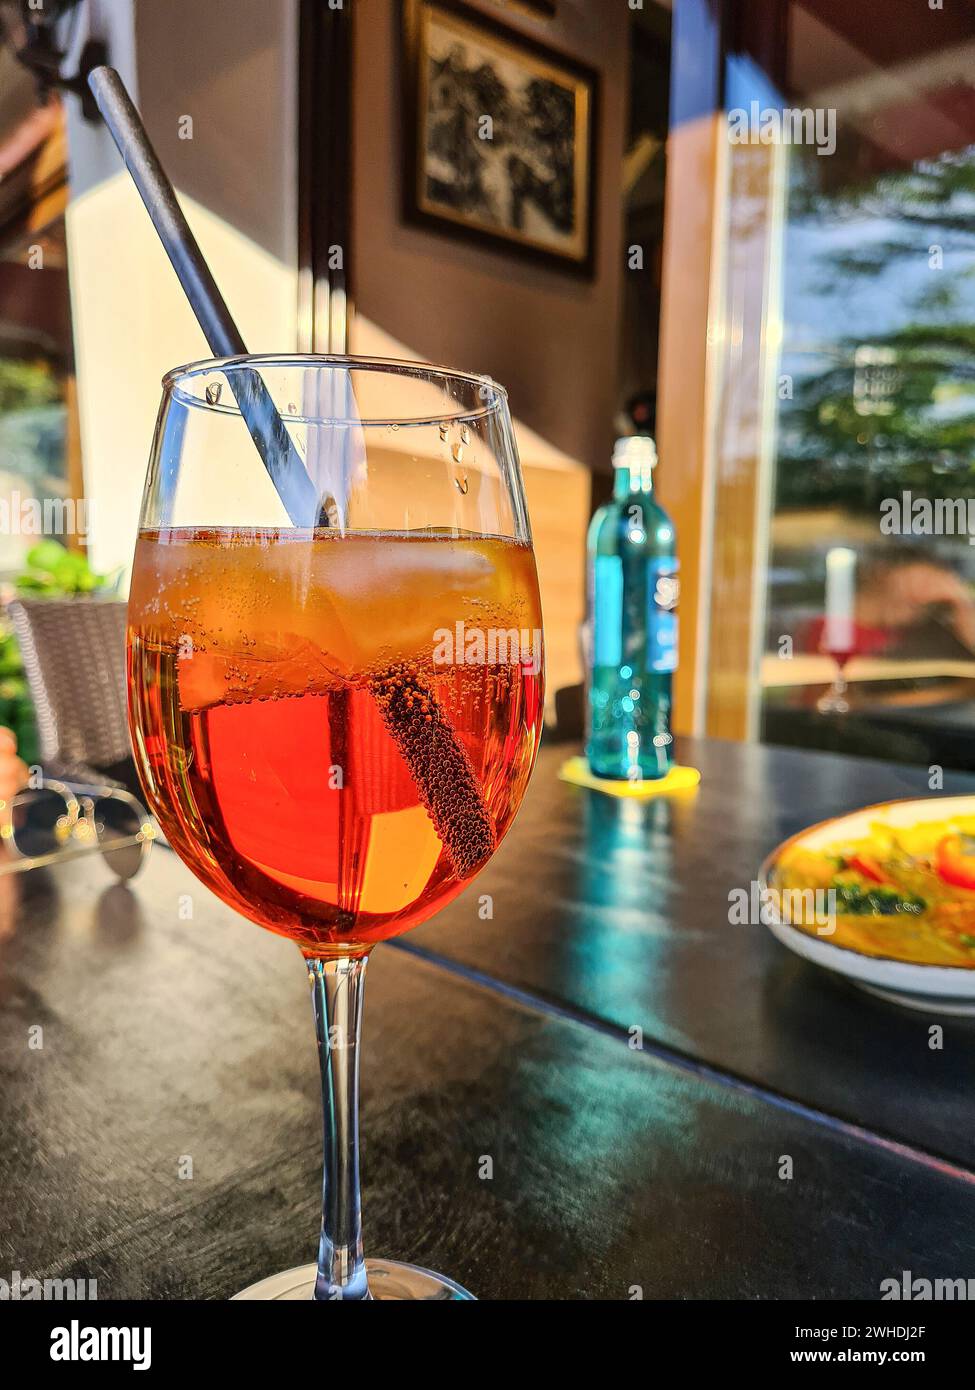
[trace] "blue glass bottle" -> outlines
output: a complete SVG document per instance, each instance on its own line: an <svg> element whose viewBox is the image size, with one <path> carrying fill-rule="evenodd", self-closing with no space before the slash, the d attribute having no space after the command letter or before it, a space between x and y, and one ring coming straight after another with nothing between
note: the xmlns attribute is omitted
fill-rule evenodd
<svg viewBox="0 0 975 1390"><path fill-rule="evenodd" d="M588 573L590 622L587 756L592 773L606 779L658 779L672 767L671 703L672 676L677 664L677 630L678 566L674 525L653 497L652 472L658 458L652 437L639 435L618 439L614 451L614 498L594 514L588 533Z"/></svg>

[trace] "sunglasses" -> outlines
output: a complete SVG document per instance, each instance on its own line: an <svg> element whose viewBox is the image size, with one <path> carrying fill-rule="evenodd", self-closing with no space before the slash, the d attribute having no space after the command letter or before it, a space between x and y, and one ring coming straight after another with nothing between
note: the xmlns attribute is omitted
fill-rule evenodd
<svg viewBox="0 0 975 1390"><path fill-rule="evenodd" d="M76 786L46 778L42 787L17 794L9 802L0 802L0 838L9 856L0 862L0 874L50 864L98 850L118 879L127 880L135 876L147 858L157 831L139 801L124 789Z"/></svg>

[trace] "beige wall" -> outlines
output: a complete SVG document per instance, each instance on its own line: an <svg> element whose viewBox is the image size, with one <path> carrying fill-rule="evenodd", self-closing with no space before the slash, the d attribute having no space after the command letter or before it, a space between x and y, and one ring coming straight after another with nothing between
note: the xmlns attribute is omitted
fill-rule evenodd
<svg viewBox="0 0 975 1390"><path fill-rule="evenodd" d="M608 464L613 435L623 260L620 174L625 134L625 105L630 11L625 3L560 0L557 19L545 22L482 0L474 8L599 69L601 77L597 163L596 275L591 282L455 238L403 224L401 213L402 125L399 74L399 7L394 0L357 0L355 44L353 257L353 352L394 352L490 374L508 388L524 466L543 592L550 692L581 679L576 628L584 613L584 538L589 509L589 469Z"/></svg>
<svg viewBox="0 0 975 1390"><path fill-rule="evenodd" d="M297 0L166 0L165 5L131 0L94 0L91 7L93 32L107 40L110 55L140 107L145 124L180 195L182 205L250 348L256 351L293 350L297 334L297 229L296 144ZM129 567L134 545L144 477L164 372L175 365L211 354L106 128L83 121L75 98L67 104L71 191L67 228L85 484L90 523L89 546L96 568ZM192 139L180 139L180 119L192 117Z"/></svg>

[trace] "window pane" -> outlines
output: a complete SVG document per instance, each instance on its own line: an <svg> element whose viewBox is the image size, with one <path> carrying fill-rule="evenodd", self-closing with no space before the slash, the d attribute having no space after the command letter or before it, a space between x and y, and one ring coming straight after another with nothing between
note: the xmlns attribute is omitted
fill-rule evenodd
<svg viewBox="0 0 975 1390"><path fill-rule="evenodd" d="M63 218L41 232L25 233L0 248L0 574L9 575L18 571L28 550L46 533L69 544L84 519L73 491L70 462L70 417L73 382L69 295Z"/></svg>
<svg viewBox="0 0 975 1390"><path fill-rule="evenodd" d="M759 703L759 729L768 740L975 766L975 216L975 16L891 0L880 23L875 7L807 0L779 6L756 5L751 32L742 28L728 70L730 160L729 290L743 293L740 322L760 306L767 359L754 393L770 402L755 466L767 529L756 558L765 596ZM741 149L733 147L735 110L745 113ZM785 23L758 25L773 7ZM740 172L749 160L762 171L748 180ZM731 451L724 439L721 464L727 478ZM747 378L748 336L737 379Z"/></svg>

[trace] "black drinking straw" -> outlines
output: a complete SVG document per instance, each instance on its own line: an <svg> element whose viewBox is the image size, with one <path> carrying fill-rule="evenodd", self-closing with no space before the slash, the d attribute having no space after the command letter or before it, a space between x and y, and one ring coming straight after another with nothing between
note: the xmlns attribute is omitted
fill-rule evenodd
<svg viewBox="0 0 975 1390"><path fill-rule="evenodd" d="M117 71L107 65L93 68L87 80L99 109L134 182L211 349L216 357L233 357L246 354L246 346L181 209L174 190L152 146L139 115ZM244 421L292 522L298 526L328 525L321 499L258 371L240 367L227 375Z"/></svg>

